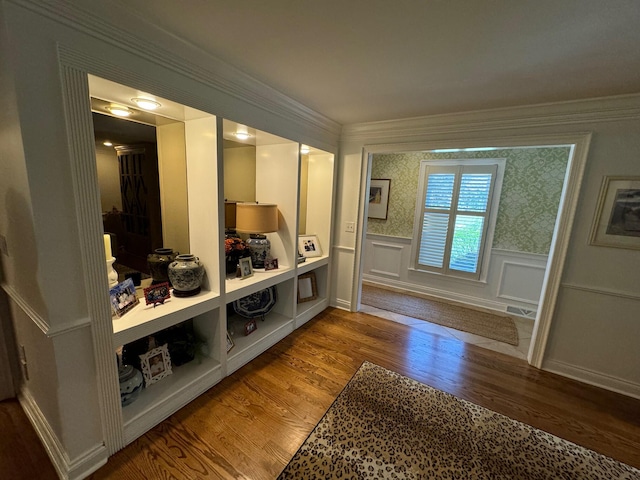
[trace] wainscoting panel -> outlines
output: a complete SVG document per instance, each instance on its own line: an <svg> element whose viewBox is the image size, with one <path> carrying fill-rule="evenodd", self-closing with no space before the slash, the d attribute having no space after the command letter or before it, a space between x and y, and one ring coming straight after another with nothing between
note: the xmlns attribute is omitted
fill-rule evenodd
<svg viewBox="0 0 640 480"><path fill-rule="evenodd" d="M410 269L411 255L411 239L405 238L368 234L365 241L363 279L374 283L430 295L479 307L502 311L506 311L508 307L518 307L514 310L523 309L535 313L539 301L547 260L547 255L533 254L494 249L492 251L487 278L485 282L458 279Z"/></svg>
<svg viewBox="0 0 640 480"><path fill-rule="evenodd" d="M542 287L545 271L545 266L534 265L507 261L503 261L498 288L497 297L510 301L529 303L535 306L538 304L540 296L540 289L535 290L533 285L538 285Z"/></svg>
<svg viewBox="0 0 640 480"><path fill-rule="evenodd" d="M402 263L403 246L377 242L371 242L371 246L373 250L373 265L371 271L372 274L377 274L400 278L400 270Z"/></svg>

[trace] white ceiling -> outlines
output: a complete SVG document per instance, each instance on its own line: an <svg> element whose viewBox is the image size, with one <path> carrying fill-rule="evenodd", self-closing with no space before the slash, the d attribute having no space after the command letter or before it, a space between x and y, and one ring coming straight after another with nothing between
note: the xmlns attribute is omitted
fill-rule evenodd
<svg viewBox="0 0 640 480"><path fill-rule="evenodd" d="M239 2L218 0L102 0L102 8L114 8L119 16L129 14L146 18L169 33L203 49L331 119L344 124L577 99L640 92L640 0L244 0ZM94 0L74 0L78 4L95 9Z"/></svg>

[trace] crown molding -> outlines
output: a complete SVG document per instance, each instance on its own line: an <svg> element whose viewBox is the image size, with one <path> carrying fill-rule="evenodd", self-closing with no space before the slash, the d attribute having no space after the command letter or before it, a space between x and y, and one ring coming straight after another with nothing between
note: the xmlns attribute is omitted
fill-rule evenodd
<svg viewBox="0 0 640 480"><path fill-rule="evenodd" d="M389 140L403 138L407 140L414 138L423 138L427 135L439 135L512 129L582 124L607 121L616 121L634 119L640 119L640 94L634 94L582 100L513 107L448 114L434 115L393 120L344 125L342 131L342 142L374 140L383 137Z"/></svg>
<svg viewBox="0 0 640 480"><path fill-rule="evenodd" d="M341 125L227 63L196 46L161 29L144 18L136 16L135 21L139 31L151 32L158 41L154 43L138 35L132 34L130 30L106 21L94 13L61 0L8 0L9 2L134 55L160 65L241 101L295 124L302 124L322 132L322 136L333 138L335 146L341 131Z"/></svg>

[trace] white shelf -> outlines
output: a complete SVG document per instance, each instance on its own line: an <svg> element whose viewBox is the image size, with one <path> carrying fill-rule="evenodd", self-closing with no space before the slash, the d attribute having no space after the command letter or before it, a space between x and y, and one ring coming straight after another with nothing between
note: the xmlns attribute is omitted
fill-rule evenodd
<svg viewBox="0 0 640 480"><path fill-rule="evenodd" d="M287 280L293 278L295 273L293 269L287 266L282 266L277 269L268 271L260 270L254 270L254 275L243 279L237 278L226 279L226 292L225 301L229 303L255 292Z"/></svg>
<svg viewBox="0 0 640 480"><path fill-rule="evenodd" d="M227 374L230 374L262 353L292 332L293 332L293 319L277 313L273 312L266 316L264 322L260 318L256 318L257 329L246 337L243 332L244 324L250 320L236 315L228 317L227 324L229 329L233 328L235 332L232 338L235 346L228 352L227 363Z"/></svg>
<svg viewBox="0 0 640 480"><path fill-rule="evenodd" d="M220 298L218 293L209 291L203 291L193 297L177 297L173 296L162 305L154 306L145 304L144 298L140 299L140 303L120 318L113 317L114 344L115 348L174 325L220 306Z"/></svg>
<svg viewBox="0 0 640 480"><path fill-rule="evenodd" d="M319 267L328 264L329 260L328 255L322 255L324 256L307 258L305 262L298 264L297 271L298 275L306 273Z"/></svg>
<svg viewBox="0 0 640 480"><path fill-rule="evenodd" d="M178 367L173 367L173 373L144 389L133 403L122 408L123 414L125 439L128 444L217 383L222 379L222 369L220 363L214 359L209 357L202 358L196 357L193 361Z"/></svg>

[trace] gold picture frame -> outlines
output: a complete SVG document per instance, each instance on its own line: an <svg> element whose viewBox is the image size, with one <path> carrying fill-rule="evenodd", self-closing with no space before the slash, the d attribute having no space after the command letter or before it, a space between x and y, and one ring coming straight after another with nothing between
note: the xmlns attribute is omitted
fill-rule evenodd
<svg viewBox="0 0 640 480"><path fill-rule="evenodd" d="M317 283L316 276L315 272L310 272L298 276L297 303L301 303L316 300L318 297Z"/></svg>
<svg viewBox="0 0 640 480"><path fill-rule="evenodd" d="M640 176L605 176L602 182L597 207L592 226L590 240L592 245L632 249L640 249Z"/></svg>

